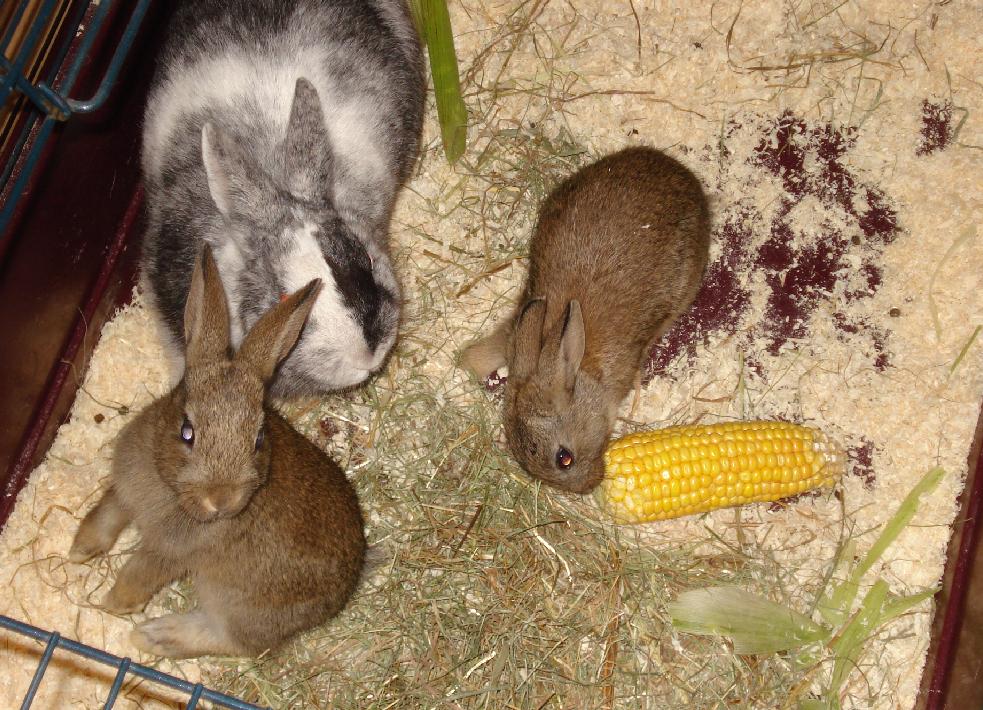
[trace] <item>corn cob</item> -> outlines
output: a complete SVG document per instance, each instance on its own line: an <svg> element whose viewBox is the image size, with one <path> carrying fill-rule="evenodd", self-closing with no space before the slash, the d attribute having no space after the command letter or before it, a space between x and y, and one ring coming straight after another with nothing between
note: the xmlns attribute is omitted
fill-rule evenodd
<svg viewBox="0 0 983 710"><path fill-rule="evenodd" d="M845 467L845 458L841 450L821 432L807 427L783 422L755 421L703 425L679 426L627 435L611 443L605 453L605 477L598 488L601 505L619 522L640 523L671 518L754 502L773 501L837 482Z"/></svg>

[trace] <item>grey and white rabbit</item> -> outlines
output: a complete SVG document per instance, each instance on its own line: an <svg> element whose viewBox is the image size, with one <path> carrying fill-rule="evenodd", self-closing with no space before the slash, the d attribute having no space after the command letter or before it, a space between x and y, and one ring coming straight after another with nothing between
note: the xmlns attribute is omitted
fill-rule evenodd
<svg viewBox="0 0 983 710"><path fill-rule="evenodd" d="M529 273L517 312L486 337L465 349L461 364L482 379L506 364L509 372L504 395L504 430L510 451L527 473L563 490L585 494L603 478L603 453L612 432L619 406L637 379L653 344L690 305L700 286L709 250L709 211L702 188L696 177L679 162L652 148L629 148L587 166L559 185L544 202L530 244Z"/></svg>
<svg viewBox="0 0 983 710"><path fill-rule="evenodd" d="M233 355L230 343L229 312L215 263L207 250L194 270L184 320L188 367L177 387L139 413L121 432L116 442L110 487L81 523L68 557L77 563L109 551L124 528L132 523L140 533L140 545L123 566L102 605L112 613L129 613L141 610L159 589L177 578L190 577L199 601L194 611L150 619L137 626L130 638L139 649L161 656L254 655L283 644L294 635L324 622L342 610L358 584L366 552L362 513L354 489L336 463L296 431L263 400L276 368L293 346L318 296L319 283L311 282L261 316Z"/></svg>
<svg viewBox="0 0 983 710"><path fill-rule="evenodd" d="M381 367L396 338L399 318L399 288L390 258L388 231L397 191L410 174L419 146L425 90L419 41L404 0L183 0L177 3L149 96L145 119L142 163L149 217L141 263L144 288L166 325L176 351L181 352L183 307L195 259L204 241L212 246L229 302L233 346L270 306L315 277L325 285L299 343L279 372L272 391L281 396L321 393L357 385Z"/></svg>

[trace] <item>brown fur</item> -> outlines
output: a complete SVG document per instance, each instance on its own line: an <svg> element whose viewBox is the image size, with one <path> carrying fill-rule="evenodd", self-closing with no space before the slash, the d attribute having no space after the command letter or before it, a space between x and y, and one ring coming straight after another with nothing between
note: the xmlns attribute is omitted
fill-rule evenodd
<svg viewBox="0 0 983 710"><path fill-rule="evenodd" d="M510 369L505 391L504 426L509 449L528 473L560 489L584 494L594 488L603 476L603 451L611 435L618 407L635 382L652 345L690 305L699 288L709 249L709 212L700 183L681 163L650 148L630 148L606 157L568 178L545 200L531 241L529 275L518 311L486 337L465 349L460 362L482 379L506 363ZM574 464L565 470L556 465L557 449L562 446L574 454Z"/></svg>
<svg viewBox="0 0 983 710"><path fill-rule="evenodd" d="M276 366L291 350L316 299L319 283L313 282L265 314L244 340L238 353L230 357L227 305L210 252L206 249L194 272L185 315L188 354L186 375L173 391L144 410L122 430L116 446L110 488L82 522L68 557L77 563L110 550L123 528L132 523L141 532L141 545L123 567L103 606L116 614L140 611L160 588L177 578L190 577L198 594L197 610L151 619L135 627L131 640L145 652L172 657L207 655L255 655L331 618L344 607L359 581L366 550L361 511L354 490L339 467L263 402ZM180 437L185 416L194 426L194 443L190 448ZM263 441L255 446L262 426Z"/></svg>

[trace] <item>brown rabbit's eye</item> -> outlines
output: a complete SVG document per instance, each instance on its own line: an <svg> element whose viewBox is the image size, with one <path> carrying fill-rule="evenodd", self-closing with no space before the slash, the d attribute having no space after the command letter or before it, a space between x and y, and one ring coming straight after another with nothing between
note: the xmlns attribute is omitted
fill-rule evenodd
<svg viewBox="0 0 983 710"><path fill-rule="evenodd" d="M570 468L574 462L574 455L567 449L561 446L557 449L556 456L556 463L557 467L564 470Z"/></svg>
<svg viewBox="0 0 983 710"><path fill-rule="evenodd" d="M265 437L265 427L261 427L258 432L256 437L255 444L255 448L257 451L262 447Z"/></svg>
<svg viewBox="0 0 983 710"><path fill-rule="evenodd" d="M189 420L185 416L180 431L180 436L183 442L189 446L189 447L193 445L195 436L194 429Z"/></svg>

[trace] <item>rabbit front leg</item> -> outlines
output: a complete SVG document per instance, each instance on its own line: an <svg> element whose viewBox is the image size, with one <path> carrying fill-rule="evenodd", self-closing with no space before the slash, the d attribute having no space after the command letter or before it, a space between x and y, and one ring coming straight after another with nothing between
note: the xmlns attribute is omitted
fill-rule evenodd
<svg viewBox="0 0 983 710"><path fill-rule="evenodd" d="M92 510L86 515L81 524L68 554L68 559L73 562L80 563L107 552L111 549L122 530L129 524L131 517L122 506L114 488L110 487Z"/></svg>
<svg viewBox="0 0 983 710"><path fill-rule="evenodd" d="M112 613L119 614L127 614L137 612L143 609L157 591L174 580L184 575L185 571L167 559L139 548L121 568L114 586L107 594L102 603L103 608Z"/></svg>

